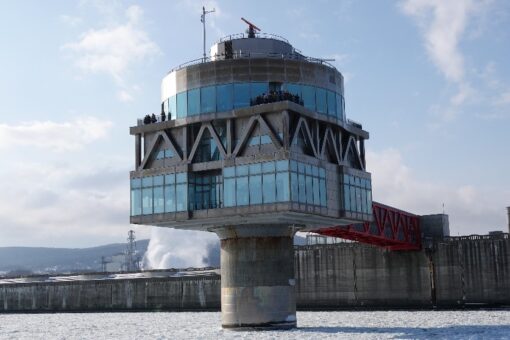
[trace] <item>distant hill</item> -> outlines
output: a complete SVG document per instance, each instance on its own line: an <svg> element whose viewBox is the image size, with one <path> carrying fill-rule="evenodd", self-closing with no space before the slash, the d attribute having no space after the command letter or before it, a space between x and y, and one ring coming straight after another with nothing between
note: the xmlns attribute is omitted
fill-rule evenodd
<svg viewBox="0 0 510 340"><path fill-rule="evenodd" d="M51 273L93 271L101 271L101 258L124 252L127 244L119 243L117 244L110 244L96 247L84 248L55 248L33 247L0 247L0 272L7 272L24 274L33 273ZM136 243L137 250L142 257L146 252L149 240L137 240Z"/></svg>

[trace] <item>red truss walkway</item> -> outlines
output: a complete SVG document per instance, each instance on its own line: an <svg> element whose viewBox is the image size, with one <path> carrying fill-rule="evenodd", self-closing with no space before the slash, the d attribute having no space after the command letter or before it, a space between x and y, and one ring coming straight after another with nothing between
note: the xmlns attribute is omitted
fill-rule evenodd
<svg viewBox="0 0 510 340"><path fill-rule="evenodd" d="M361 242L371 244L393 250L419 250L421 247L421 239L418 216L404 211L375 202L373 202L373 221L363 223L323 228L314 232L326 236L337 237Z"/></svg>

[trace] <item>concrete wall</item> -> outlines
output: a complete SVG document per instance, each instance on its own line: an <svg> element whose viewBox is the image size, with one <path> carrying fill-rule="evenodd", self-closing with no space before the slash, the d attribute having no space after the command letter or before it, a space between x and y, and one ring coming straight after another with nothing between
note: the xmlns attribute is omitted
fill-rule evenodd
<svg viewBox="0 0 510 340"><path fill-rule="evenodd" d="M484 306L510 306L510 240L507 234L499 237L480 237L452 238L436 243L431 251L403 252L392 252L366 245L347 243L297 247L295 253L296 295L298 309L349 308L430 308L434 307L445 308ZM33 311L87 311L110 310L220 310L220 276L190 277L44 283L0 284L0 312Z"/></svg>

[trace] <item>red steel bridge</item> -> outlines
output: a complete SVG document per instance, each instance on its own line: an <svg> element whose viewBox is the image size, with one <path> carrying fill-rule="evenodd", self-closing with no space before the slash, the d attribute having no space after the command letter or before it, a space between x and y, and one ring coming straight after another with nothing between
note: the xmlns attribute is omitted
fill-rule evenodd
<svg viewBox="0 0 510 340"><path fill-rule="evenodd" d="M390 250L417 250L421 249L421 237L419 223L419 216L385 205L374 201L372 205L373 217L373 221L363 223L340 226L327 227L315 231L315 233L326 236L342 238L370 244L386 248Z"/></svg>

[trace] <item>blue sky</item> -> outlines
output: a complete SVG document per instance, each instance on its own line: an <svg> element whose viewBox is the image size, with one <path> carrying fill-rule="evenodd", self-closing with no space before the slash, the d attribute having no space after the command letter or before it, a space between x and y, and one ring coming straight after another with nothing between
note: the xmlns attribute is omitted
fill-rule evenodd
<svg viewBox="0 0 510 340"><path fill-rule="evenodd" d="M133 227L140 237L149 237L150 227L129 226L128 172L134 165L134 141L127 129L140 117L160 109L160 80L172 67L202 55L201 6L217 10L207 17L208 46L222 36L245 31L240 16L246 17L266 32L284 36L306 55L335 59L334 65L345 75L347 117L362 123L369 132L367 168L373 175L375 200L420 214L440 213L444 202L453 235L479 233L506 228L505 206L510 205L509 145L510 109L510 3L506 1L435 0L375 1L146 1L4 1L0 2L0 94L0 155L4 166L0 168L0 214L1 246L60 246L77 247L124 241L126 231Z"/></svg>

